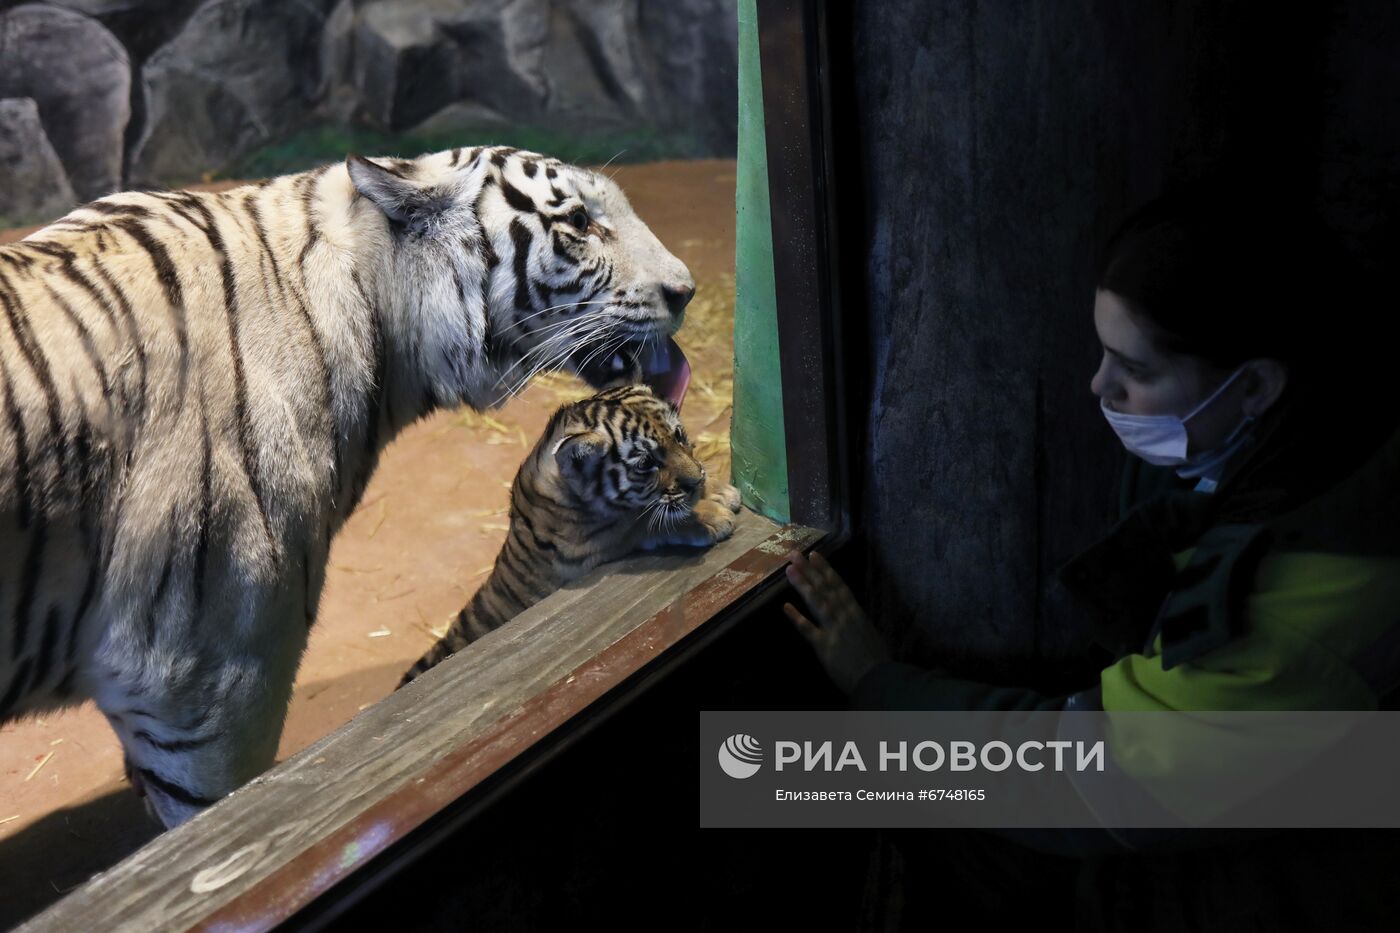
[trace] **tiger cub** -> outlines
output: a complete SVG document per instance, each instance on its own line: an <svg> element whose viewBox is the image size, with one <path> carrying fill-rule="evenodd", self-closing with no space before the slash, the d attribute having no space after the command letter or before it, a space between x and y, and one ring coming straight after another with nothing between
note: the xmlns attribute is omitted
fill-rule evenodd
<svg viewBox="0 0 1400 933"><path fill-rule="evenodd" d="M470 147L405 159L348 157L344 162L220 192L126 192L99 199L0 251L0 722L93 698L121 741L133 780L167 826L184 821L272 765L298 665L320 600L331 541L358 503L383 449L401 429L439 408L498 406L542 370L569 369L599 389L637 371L642 351L670 346L695 285L685 265L663 246L608 176L534 153L503 147Z"/></svg>
<svg viewBox="0 0 1400 933"><path fill-rule="evenodd" d="M511 490L509 531L491 574L447 631L402 678L399 687L573 580L603 563L637 550L669 545L706 547L731 536L740 496L732 484L707 489L707 478L673 406L642 384L607 390L558 410L516 475Z"/></svg>

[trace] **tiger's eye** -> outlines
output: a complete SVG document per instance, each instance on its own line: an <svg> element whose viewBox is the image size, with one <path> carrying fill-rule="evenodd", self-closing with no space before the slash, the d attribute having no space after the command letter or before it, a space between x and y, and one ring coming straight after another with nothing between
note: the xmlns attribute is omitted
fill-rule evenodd
<svg viewBox="0 0 1400 933"><path fill-rule="evenodd" d="M587 229L590 221L588 215L581 207L573 211L569 218L571 225L581 232Z"/></svg>

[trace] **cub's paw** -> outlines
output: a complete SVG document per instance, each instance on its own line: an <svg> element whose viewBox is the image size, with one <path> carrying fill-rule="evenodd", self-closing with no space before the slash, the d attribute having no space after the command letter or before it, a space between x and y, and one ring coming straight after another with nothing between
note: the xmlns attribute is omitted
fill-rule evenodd
<svg viewBox="0 0 1400 933"><path fill-rule="evenodd" d="M725 484L707 493L706 501L712 501L727 509L731 512L738 512L741 506L740 493L733 485Z"/></svg>
<svg viewBox="0 0 1400 933"><path fill-rule="evenodd" d="M724 540L732 535L735 524L734 514L729 506L718 501L713 497L708 497L695 506L694 516L704 528L713 543Z"/></svg>

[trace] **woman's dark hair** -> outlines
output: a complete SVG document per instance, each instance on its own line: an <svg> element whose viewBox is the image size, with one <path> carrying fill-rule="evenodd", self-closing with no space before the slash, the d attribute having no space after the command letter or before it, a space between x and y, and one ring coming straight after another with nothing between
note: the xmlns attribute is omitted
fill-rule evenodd
<svg viewBox="0 0 1400 933"><path fill-rule="evenodd" d="M1400 409L1383 404L1363 423L1339 415L1350 401L1389 397L1387 347L1380 324L1392 306L1380 279L1344 253L1310 207L1251 179L1222 174L1169 193L1142 208L1125 221L1107 244L1099 270L1099 287L1116 293L1165 350L1199 357L1226 369L1253 358L1274 358L1289 369L1284 394L1258 428L1256 443L1226 478L1213 505L1216 522L1262 522L1299 506L1355 469L1400 428Z"/></svg>
<svg viewBox="0 0 1400 933"><path fill-rule="evenodd" d="M1332 355L1325 338L1354 277L1311 209L1279 191L1234 175L1216 175L1170 192L1141 208L1121 224L1105 248L1099 268L1098 286L1117 294L1147 325L1164 350L1198 357L1229 369L1250 358L1269 357L1285 363L1293 373L1305 372Z"/></svg>

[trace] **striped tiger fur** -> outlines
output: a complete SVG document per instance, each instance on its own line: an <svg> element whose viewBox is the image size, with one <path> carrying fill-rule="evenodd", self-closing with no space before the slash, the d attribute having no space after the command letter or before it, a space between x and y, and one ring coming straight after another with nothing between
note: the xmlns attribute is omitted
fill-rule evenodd
<svg viewBox="0 0 1400 933"><path fill-rule="evenodd" d="M0 252L0 722L93 697L121 740L134 785L165 825L178 824L272 764L295 674L319 600L331 538L356 506L383 447L405 426L441 406L497 406L541 369L567 368L600 387L634 371L647 341L666 339L679 325L694 284L685 266L662 246L609 178L540 155L501 147L476 147L399 160L361 158L218 193L168 191L123 193L96 200Z"/></svg>
<svg viewBox="0 0 1400 933"><path fill-rule="evenodd" d="M607 390L557 411L515 477L510 495L510 529L489 577L459 614L450 629L402 678L399 687L571 581L602 564L637 550L669 545L709 546L730 536L739 504L739 491L727 484L708 492L704 467L699 463L675 409L644 384Z"/></svg>

